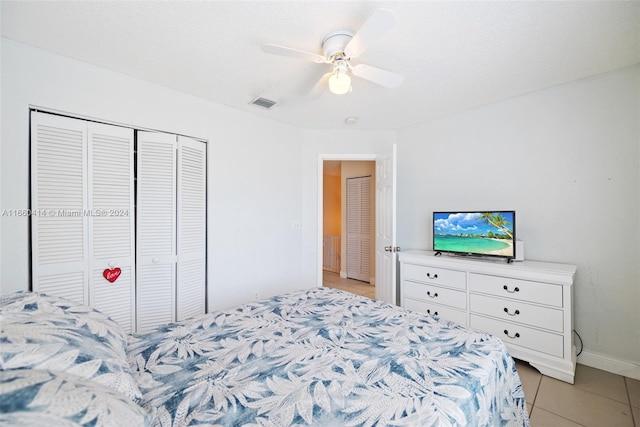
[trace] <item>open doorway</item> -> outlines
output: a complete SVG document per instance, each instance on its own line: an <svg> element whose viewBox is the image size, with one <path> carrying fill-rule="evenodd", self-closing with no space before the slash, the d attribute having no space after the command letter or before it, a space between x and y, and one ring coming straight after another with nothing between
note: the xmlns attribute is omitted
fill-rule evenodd
<svg viewBox="0 0 640 427"><path fill-rule="evenodd" d="M318 154L317 175L317 207L316 252L316 280L317 286L322 286L323 280L323 172L325 160L358 160L375 161L375 217L374 221L375 233L375 293L376 299L392 304L399 305L396 279L397 259L397 253L400 249L396 244L396 164L397 150L396 143L383 145L367 153L330 153Z"/></svg>
<svg viewBox="0 0 640 427"><path fill-rule="evenodd" d="M375 161L365 160L323 160L322 231L322 262L323 286L340 289L375 299L375 176L376 170Z"/></svg>

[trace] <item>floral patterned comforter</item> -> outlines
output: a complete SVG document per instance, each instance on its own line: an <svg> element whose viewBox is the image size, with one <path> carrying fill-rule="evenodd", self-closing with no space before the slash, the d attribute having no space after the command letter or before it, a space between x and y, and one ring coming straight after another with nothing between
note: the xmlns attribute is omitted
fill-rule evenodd
<svg viewBox="0 0 640 427"><path fill-rule="evenodd" d="M128 344L128 357L143 395L141 405L156 413L156 425L287 426L297 425L345 426L529 426L522 387L513 360L500 340L490 335L381 302L326 288L296 292L244 305L232 310L215 312L188 322L167 325L152 332L130 337Z"/></svg>

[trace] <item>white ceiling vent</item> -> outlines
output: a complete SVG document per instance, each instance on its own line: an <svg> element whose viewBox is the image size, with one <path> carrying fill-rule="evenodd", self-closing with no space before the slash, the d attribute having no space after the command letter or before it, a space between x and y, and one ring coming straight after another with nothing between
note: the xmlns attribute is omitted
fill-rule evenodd
<svg viewBox="0 0 640 427"><path fill-rule="evenodd" d="M269 109L274 106L276 102L265 98L259 97L258 97L253 100L249 103L266 109Z"/></svg>

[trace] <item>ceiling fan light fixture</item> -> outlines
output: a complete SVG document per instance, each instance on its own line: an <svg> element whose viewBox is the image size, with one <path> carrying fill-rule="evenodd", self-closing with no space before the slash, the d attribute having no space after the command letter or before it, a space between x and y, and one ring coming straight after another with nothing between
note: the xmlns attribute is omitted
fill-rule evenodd
<svg viewBox="0 0 640 427"><path fill-rule="evenodd" d="M341 67L336 67L329 79L329 88L332 93L340 95L349 92L351 89L351 79L346 70Z"/></svg>
<svg viewBox="0 0 640 427"><path fill-rule="evenodd" d="M326 36L322 42L323 55L272 44L262 45L262 50L266 53L310 61L321 64L333 64L333 71L323 75L314 88L313 92L317 93L328 83L330 91L335 94L344 94L351 91L351 75L367 80L387 88L395 88L402 84L404 77L399 74L365 64L351 65L351 60L358 57L370 46L396 25L397 21L395 15L391 10L384 8L379 8L369 17L355 34L349 31L343 30L334 31Z"/></svg>

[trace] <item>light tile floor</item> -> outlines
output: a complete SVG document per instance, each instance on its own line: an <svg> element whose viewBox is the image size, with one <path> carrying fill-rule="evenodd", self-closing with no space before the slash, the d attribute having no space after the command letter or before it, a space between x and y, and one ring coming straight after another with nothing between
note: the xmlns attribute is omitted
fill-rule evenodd
<svg viewBox="0 0 640 427"><path fill-rule="evenodd" d="M517 368L524 390L532 427L574 427L578 426L597 427L640 427L640 381L582 365L577 365L575 381L573 385L543 375L524 361L516 361ZM324 272L324 286L343 290L371 298L375 298L375 287L367 283L349 279L340 278L338 274Z"/></svg>

